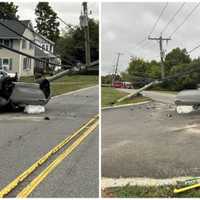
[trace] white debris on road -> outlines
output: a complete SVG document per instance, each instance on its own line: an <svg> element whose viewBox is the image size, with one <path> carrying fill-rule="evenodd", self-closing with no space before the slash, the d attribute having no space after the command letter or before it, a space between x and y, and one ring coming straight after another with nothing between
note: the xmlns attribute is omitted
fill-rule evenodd
<svg viewBox="0 0 200 200"><path fill-rule="evenodd" d="M176 109L177 113L180 114L193 112L194 110L192 106L177 106Z"/></svg>
<svg viewBox="0 0 200 200"><path fill-rule="evenodd" d="M45 107L40 105L28 105L26 106L25 107L24 112L30 114L35 114L44 113L45 111Z"/></svg>

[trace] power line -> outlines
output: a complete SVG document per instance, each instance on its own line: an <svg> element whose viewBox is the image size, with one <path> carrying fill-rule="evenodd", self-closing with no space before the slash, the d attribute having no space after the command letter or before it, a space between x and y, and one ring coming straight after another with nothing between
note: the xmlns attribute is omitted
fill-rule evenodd
<svg viewBox="0 0 200 200"><path fill-rule="evenodd" d="M145 42L147 39L148 38L145 38L143 39L137 43L136 42L136 46L138 46Z"/></svg>
<svg viewBox="0 0 200 200"><path fill-rule="evenodd" d="M1 22L0 23L0 24L12 32L21 37L30 42L36 46L51 54L52 55L54 55L51 51L47 50L42 46L41 46L28 38L20 34L16 31L8 26ZM13 20L19 23L25 28L32 32L32 33L37 35L42 38L42 39L48 43L50 42L45 38L45 37L40 34L36 32L32 29L24 24L24 23L19 20L15 18L11 18L13 19L6 19L9 20ZM70 60L73 62L77 63L78 60L77 60L73 58L69 58L71 57L64 55ZM62 58L62 60L71 65L73 65L72 63ZM1 13L2 13L1 9L0 12Z"/></svg>
<svg viewBox="0 0 200 200"><path fill-rule="evenodd" d="M27 26L21 21L16 18L12 17L14 18L7 18L7 20L13 20L17 22L23 26L23 27L27 29L33 33L37 35L47 42L49 42L47 38L46 40L46 38L35 31L34 32L33 28L31 28L28 26ZM0 12L3 16L4 14L4 13L1 9Z"/></svg>
<svg viewBox="0 0 200 200"><path fill-rule="evenodd" d="M10 31L14 33L24 39L28 41L34 45L49 53L50 55L54 55L51 51L47 50L42 46L40 46L40 45L36 43L32 40L21 34L20 34L16 31L0 21L0 25L4 27ZM67 61L64 59L63 59L65 62L71 65L73 65L71 62Z"/></svg>
<svg viewBox="0 0 200 200"><path fill-rule="evenodd" d="M161 75L163 79L165 76L165 72L164 59L165 55L164 57L163 42L164 41L168 42L168 41L172 39L170 38L164 38L162 36L155 38L150 37L147 39L151 40L154 40L159 41L160 54L161 62Z"/></svg>
<svg viewBox="0 0 200 200"><path fill-rule="evenodd" d="M194 51L200 47L200 44L188 51L188 53L190 53Z"/></svg>
<svg viewBox="0 0 200 200"><path fill-rule="evenodd" d="M149 36L152 34L156 27L160 19L168 5L168 1L164 6L159 16L153 26L149 34Z"/></svg>
<svg viewBox="0 0 200 200"><path fill-rule="evenodd" d="M23 35L20 34L16 31L5 24L0 21L0 25L4 27L10 31L21 37L26 40L38 47L52 54L53 53L47 50L43 47L31 40Z"/></svg>
<svg viewBox="0 0 200 200"><path fill-rule="evenodd" d="M199 7L200 3L200 2L198 3L197 4L185 18L176 28L171 34L169 37L173 37L171 36L173 35L177 32L179 28L185 24L185 23L196 9Z"/></svg>
<svg viewBox="0 0 200 200"><path fill-rule="evenodd" d="M161 32L161 35L165 30L166 32L166 30L170 24L175 18L182 9L184 7L185 3L186 2L182 3L181 5L176 11L172 17L165 26Z"/></svg>
<svg viewBox="0 0 200 200"><path fill-rule="evenodd" d="M59 66L67 68L71 68L71 65L70 67L68 66L63 65L54 63L44 60L41 59L30 55L15 49L9 47L0 43L0 47L4 48L8 50L16 53L30 58L37 61L48 64L55 66Z"/></svg>
<svg viewBox="0 0 200 200"><path fill-rule="evenodd" d="M68 27L71 28L71 25L66 23L62 18L57 16L58 19L64 24Z"/></svg>

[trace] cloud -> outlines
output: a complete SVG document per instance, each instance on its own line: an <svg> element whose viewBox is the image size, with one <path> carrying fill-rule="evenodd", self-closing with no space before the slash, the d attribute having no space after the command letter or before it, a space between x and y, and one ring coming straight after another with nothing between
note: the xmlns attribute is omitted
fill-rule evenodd
<svg viewBox="0 0 200 200"><path fill-rule="evenodd" d="M69 24L78 25L79 23L79 17L81 13L81 2L75 2L57 1L49 1L49 4L58 15L60 17L67 23ZM36 6L37 6L38 2L36 1L15 1L14 3L19 6L17 15L18 14L20 17L20 19L30 19L35 26L35 14L34 14ZM97 19L98 19L98 3L96 2L89 2L88 5L88 9L91 10L92 10L92 15L88 17L91 17ZM62 29L63 28L66 26L62 23L60 23Z"/></svg>
<svg viewBox="0 0 200 200"><path fill-rule="evenodd" d="M119 68L121 72L127 68L131 56L138 56L148 60L153 59L159 60L159 47L157 42L146 40L138 49L137 43L147 37L158 17L162 9L166 2L146 3L127 2L125 3L109 3L104 2L102 5L102 32L101 37L102 45L102 72L103 74L111 72L116 58L116 53L119 52L125 53L120 57ZM164 47L167 52L176 47L185 48L189 51L191 49L200 42L200 28L199 24L200 12L200 6L179 30L173 35L172 40L168 44L164 43ZM160 19L152 35L154 37L158 37L165 26L183 2L170 2L164 13ZM167 29L162 35L167 38L184 19L197 3L185 3L184 7ZM200 52L200 48L191 54L192 58L199 56ZM114 40L111 39L113 34Z"/></svg>

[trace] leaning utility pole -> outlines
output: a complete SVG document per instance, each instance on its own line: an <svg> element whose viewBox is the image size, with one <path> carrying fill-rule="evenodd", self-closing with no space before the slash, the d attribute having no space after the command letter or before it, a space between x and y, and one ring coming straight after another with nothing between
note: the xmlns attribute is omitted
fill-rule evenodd
<svg viewBox="0 0 200 200"><path fill-rule="evenodd" d="M119 59L122 54L123 53L118 52L120 53L117 53L117 57L116 64L115 64L113 76L112 83L114 82L117 76L118 70Z"/></svg>
<svg viewBox="0 0 200 200"><path fill-rule="evenodd" d="M88 18L88 13L87 2L83 2L82 4L83 8L83 14L81 14L80 19L80 24L83 29L84 29L85 45L85 54L86 66L90 65L91 61L90 45L89 29Z"/></svg>
<svg viewBox="0 0 200 200"><path fill-rule="evenodd" d="M163 54L165 54L163 48L163 41L169 42L168 41L172 39L170 38L163 38L162 35L161 36L157 38L153 38L149 36L148 39L151 40L155 40L159 41L160 54L161 62L161 77L162 79L165 78L165 72L164 63L164 59L165 55Z"/></svg>

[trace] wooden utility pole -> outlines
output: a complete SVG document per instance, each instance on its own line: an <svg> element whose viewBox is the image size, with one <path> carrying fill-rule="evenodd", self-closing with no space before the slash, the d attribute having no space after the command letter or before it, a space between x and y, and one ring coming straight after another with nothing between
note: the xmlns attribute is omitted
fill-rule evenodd
<svg viewBox="0 0 200 200"><path fill-rule="evenodd" d="M85 52L86 66L90 65L91 60L90 45L89 29L88 18L88 13L87 2L83 2L82 4L83 8L83 16L85 21L84 26L85 43Z"/></svg>
<svg viewBox="0 0 200 200"><path fill-rule="evenodd" d="M123 53L118 52L120 53L117 53L117 57L116 64L115 64L113 76L112 83L114 82L117 76L118 70L119 59L122 54Z"/></svg>
<svg viewBox="0 0 200 200"><path fill-rule="evenodd" d="M163 48L163 41L169 42L168 41L172 39L170 38L163 38L161 34L161 36L157 38L153 38L149 36L148 39L151 40L155 40L159 41L160 54L161 64L161 77L162 79L165 78L165 73L164 60L165 54Z"/></svg>

